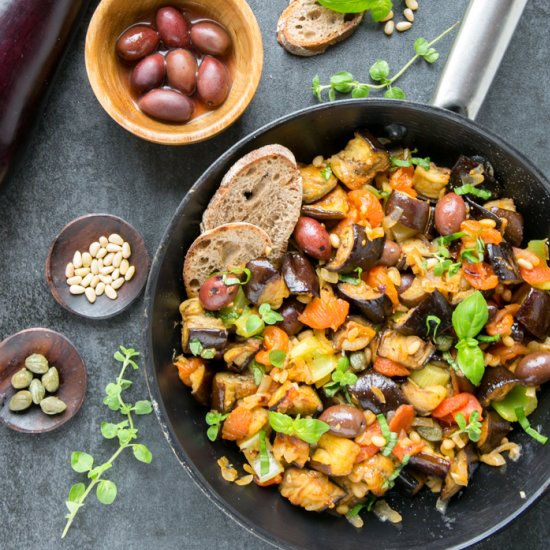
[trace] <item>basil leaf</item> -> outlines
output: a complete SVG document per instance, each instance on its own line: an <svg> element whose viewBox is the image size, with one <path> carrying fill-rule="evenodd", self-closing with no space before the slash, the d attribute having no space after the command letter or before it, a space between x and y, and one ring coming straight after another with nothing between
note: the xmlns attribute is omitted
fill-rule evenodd
<svg viewBox="0 0 550 550"><path fill-rule="evenodd" d="M278 368L283 368L286 357L286 352L282 350L276 349L270 351L268 355L269 360L272 365Z"/></svg>
<svg viewBox="0 0 550 550"><path fill-rule="evenodd" d="M529 421L526 417L525 410L521 407L516 407L515 411L518 421L525 432L538 442L544 445L548 442L548 437L541 434L533 428L530 425Z"/></svg>
<svg viewBox="0 0 550 550"><path fill-rule="evenodd" d="M474 338L484 327L488 320L488 310L487 303L480 291L476 291L460 303L453 312L452 319L452 324L459 339L470 338Z"/></svg>
<svg viewBox="0 0 550 550"><path fill-rule="evenodd" d="M288 435L293 435L294 420L289 416L285 414L277 412L271 411L269 413L269 421L271 426L274 431Z"/></svg>
<svg viewBox="0 0 550 550"><path fill-rule="evenodd" d="M361 277L363 270L361 267L356 267L352 273L347 274L341 273L338 275L339 281L357 286L361 283L362 280Z"/></svg>
<svg viewBox="0 0 550 550"><path fill-rule="evenodd" d="M330 426L321 420L305 418L303 419L295 419L294 421L295 435L310 445L315 445L323 434L330 430Z"/></svg>
<svg viewBox="0 0 550 550"><path fill-rule="evenodd" d="M457 362L460 369L467 379L476 386L478 386L482 378L485 371L484 356L482 351L479 346L471 347L467 345L458 347L463 342L459 342L457 346L458 351L457 356Z"/></svg>
<svg viewBox="0 0 550 550"><path fill-rule="evenodd" d="M370 10L372 19L378 22L385 18L391 10L393 5L391 0L318 0L319 4L327 8L340 13L359 13Z"/></svg>
<svg viewBox="0 0 550 550"><path fill-rule="evenodd" d="M259 431L259 445L260 467L260 472L263 477L269 473L270 461L268 451L267 453L266 435L264 430Z"/></svg>
<svg viewBox="0 0 550 550"><path fill-rule="evenodd" d="M465 184L461 186L454 189L453 192L459 195L464 195L469 194L480 198L486 200L491 197L491 192L487 190L478 188L472 184Z"/></svg>
<svg viewBox="0 0 550 550"><path fill-rule="evenodd" d="M321 171L321 175L325 181L328 181L330 178L332 174L332 170L330 165L326 165Z"/></svg>

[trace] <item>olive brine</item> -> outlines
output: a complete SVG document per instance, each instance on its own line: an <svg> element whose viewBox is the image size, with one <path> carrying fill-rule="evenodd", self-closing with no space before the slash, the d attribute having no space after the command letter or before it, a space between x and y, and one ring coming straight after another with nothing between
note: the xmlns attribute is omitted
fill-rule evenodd
<svg viewBox="0 0 550 550"><path fill-rule="evenodd" d="M413 497L423 488L437 495L437 508L445 508L452 497L468 486L479 463L496 468L521 457L521 446L508 438L515 425L542 445L548 441L527 419L536 412L539 387L550 380L550 272L547 240L523 241L524 222L512 199L503 196L497 173L486 158L461 156L451 168L441 166L407 148L387 149L367 131L358 131L341 152L298 166L302 181L302 207L287 251L281 258L258 258L213 274L201 284L199 293L181 303L183 354L175 359L179 377L208 412L205 425L209 439L235 441L244 456L244 469L259 486L275 485L283 497L309 511L333 511L360 527L359 510L376 508L375 501L397 486ZM221 463L223 476L229 480L226 461Z"/></svg>

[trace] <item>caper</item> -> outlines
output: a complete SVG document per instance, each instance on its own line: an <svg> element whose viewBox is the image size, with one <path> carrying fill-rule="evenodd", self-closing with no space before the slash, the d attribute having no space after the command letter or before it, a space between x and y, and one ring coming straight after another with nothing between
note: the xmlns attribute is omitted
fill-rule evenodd
<svg viewBox="0 0 550 550"><path fill-rule="evenodd" d="M40 354L32 354L25 359L25 365L28 370L36 374L43 374L47 372L49 367L47 358Z"/></svg>
<svg viewBox="0 0 550 550"><path fill-rule="evenodd" d="M354 352L350 354L350 366L353 371L358 372L365 370L370 362L370 358L371 354L369 349L367 347L366 349L359 351Z"/></svg>
<svg viewBox="0 0 550 550"><path fill-rule="evenodd" d="M61 413L66 410L67 406L63 401L56 397L51 396L45 398L40 402L40 406L43 412L49 415L53 415Z"/></svg>
<svg viewBox="0 0 550 550"><path fill-rule="evenodd" d="M33 374L28 370L26 368L22 368L13 375L11 379L11 384L14 389L22 389L27 388L30 384L33 378Z"/></svg>
<svg viewBox="0 0 550 550"><path fill-rule="evenodd" d="M59 387L59 376L58 371L55 367L51 367L46 374L42 376L41 380L44 387L48 392L52 393L57 391Z"/></svg>
<svg viewBox="0 0 550 550"><path fill-rule="evenodd" d="M32 403L32 396L29 390L22 390L24 391L19 391L13 395L9 402L9 410L15 412L24 410L30 407Z"/></svg>
<svg viewBox="0 0 550 550"><path fill-rule="evenodd" d="M33 379L29 387L29 390L32 396L32 400L34 404L38 405L42 401L45 396L45 390L43 385L39 379Z"/></svg>

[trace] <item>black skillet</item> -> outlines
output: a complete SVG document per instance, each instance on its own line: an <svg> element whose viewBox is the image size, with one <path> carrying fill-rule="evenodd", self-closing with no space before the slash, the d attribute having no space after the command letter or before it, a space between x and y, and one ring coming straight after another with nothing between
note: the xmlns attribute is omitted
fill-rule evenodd
<svg viewBox="0 0 550 550"><path fill-rule="evenodd" d="M270 143L280 143L291 149L299 161L308 162L318 154L329 155L341 149L357 129L366 127L376 134L427 153L439 164L451 166L460 154L485 156L493 163L497 176L504 184L503 196L513 197L526 219L526 239L549 236L550 183L526 158L499 138L462 116L436 107L389 100L350 100L301 110L269 124L236 144L214 163L195 184L178 208L167 230L154 259L146 292L146 313L144 330L147 380L163 432L183 467L211 500L247 530L280 547L318 550L380 548L436 549L465 547L485 538L511 521L544 493L550 483L550 445L541 446L524 433L514 433L511 438L524 446L521 459L497 470L481 465L468 489L451 503L445 516L435 510L435 496L426 491L413 499L396 495L387 499L404 517L399 526L382 523L369 514L362 530L356 530L343 519L324 514L308 513L291 505L272 488L240 487L228 483L221 478L216 460L225 454L233 464L243 464L236 446L219 441L212 445L207 438L204 421L205 409L196 404L189 391L182 386L171 363L173 354L180 352L178 305L184 298L181 274L185 252L198 233L202 213L226 171L235 161L249 151ZM481 8L479 0L472 2L435 97L435 102L474 116L485 93L471 83L466 87L455 79L467 76L467 67L456 64L457 56L464 52L464 40L471 50L476 39L487 39L488 24L476 10ZM526 0L483 0L483 16L492 23L492 40L501 50L490 54L485 50L485 69L494 74ZM548 390L541 394L540 405L530 421L550 433L550 394ZM491 79L479 77L476 82L486 91ZM471 35L471 21L478 25ZM455 84L449 85L449 75Z"/></svg>

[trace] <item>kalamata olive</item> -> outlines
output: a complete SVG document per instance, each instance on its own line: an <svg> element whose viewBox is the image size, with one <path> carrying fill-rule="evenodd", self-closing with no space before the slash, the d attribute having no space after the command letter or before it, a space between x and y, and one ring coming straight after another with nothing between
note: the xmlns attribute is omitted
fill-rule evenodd
<svg viewBox="0 0 550 550"><path fill-rule="evenodd" d="M143 25L137 25L126 30L118 39L116 45L117 54L122 58L128 61L136 61L152 53L158 46L160 38L157 32L150 27Z"/></svg>
<svg viewBox="0 0 550 550"><path fill-rule="evenodd" d="M174 88L186 94L191 94L194 92L196 85L197 62L195 56L187 50L181 49L177 49L169 52L166 57L166 69L169 84Z"/></svg>
<svg viewBox="0 0 550 550"><path fill-rule="evenodd" d="M437 203L435 210L435 225L438 232L442 235L448 235L460 231L460 224L466 219L466 208L465 203L462 197L454 193L446 193Z"/></svg>
<svg viewBox="0 0 550 550"><path fill-rule="evenodd" d="M515 375L528 385L540 385L550 381L550 352L535 352L527 355L521 360L515 371Z"/></svg>
<svg viewBox="0 0 550 550"><path fill-rule="evenodd" d="M190 42L189 31L189 23L180 11L172 7L164 7L157 10L156 21L157 28L163 42L167 47L176 48L184 47L188 46Z"/></svg>
<svg viewBox="0 0 550 550"><path fill-rule="evenodd" d="M138 102L139 107L147 114L153 117L164 121L177 122L187 122L191 117L194 110L194 102L188 97L176 91L164 89L154 89L145 94Z"/></svg>
<svg viewBox="0 0 550 550"><path fill-rule="evenodd" d="M212 311L216 311L228 306L233 300L239 289L239 284L228 285L224 283L224 274L217 274L206 280L201 286L199 292L199 299L202 306L206 309Z"/></svg>
<svg viewBox="0 0 550 550"><path fill-rule="evenodd" d="M329 234L323 225L318 221L312 218L301 216L298 221L293 232L295 241L299 248L309 255L320 260L328 260L331 256L331 247Z"/></svg>
<svg viewBox="0 0 550 550"><path fill-rule="evenodd" d="M192 43L201 53L217 56L224 55L230 48L231 44L231 40L226 30L220 25L212 21L201 21L192 26L190 35Z"/></svg>
<svg viewBox="0 0 550 550"><path fill-rule="evenodd" d="M285 300L282 305L277 311L283 317L283 321L278 322L277 325L285 331L290 336L294 336L303 328L303 324L298 319L298 318L305 308L305 304L299 301L296 298L292 297Z"/></svg>
<svg viewBox="0 0 550 550"><path fill-rule="evenodd" d="M165 64L164 57L159 53L155 53L146 57L137 63L131 74L130 81L132 88L138 93L142 94L160 86L164 80L165 72Z"/></svg>
<svg viewBox="0 0 550 550"><path fill-rule="evenodd" d="M330 427L330 433L341 437L350 438L355 438L364 432L366 427L366 420L364 415L359 409L350 405L342 404L329 407L320 415L319 420L327 423Z"/></svg>
<svg viewBox="0 0 550 550"><path fill-rule="evenodd" d="M401 273L401 283L397 288L398 293L400 294L404 292L409 288L410 288L414 280L415 276L411 273Z"/></svg>
<svg viewBox="0 0 550 550"><path fill-rule="evenodd" d="M381 257L378 263L382 265L390 267L396 265L400 258L401 254L401 247L396 243L392 241L386 240L384 244L383 252Z"/></svg>
<svg viewBox="0 0 550 550"><path fill-rule="evenodd" d="M209 107L217 107L223 103L228 96L231 86L231 77L228 70L224 64L215 58L210 56L206 56L199 67L197 79L197 88L198 94L202 101Z"/></svg>

